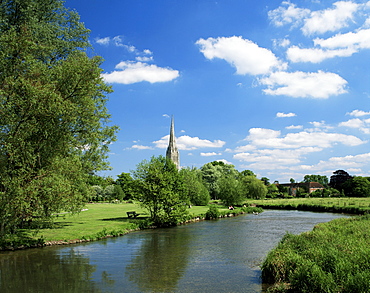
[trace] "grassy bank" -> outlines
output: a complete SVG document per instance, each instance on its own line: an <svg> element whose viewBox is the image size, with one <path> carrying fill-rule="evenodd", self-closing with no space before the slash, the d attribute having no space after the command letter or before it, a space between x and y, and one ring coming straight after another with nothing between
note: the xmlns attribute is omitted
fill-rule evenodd
<svg viewBox="0 0 370 293"><path fill-rule="evenodd" d="M75 215L67 214L60 214L55 217L55 222L51 225L46 223L43 228L33 229L24 229L20 235L12 235L0 242L0 249L9 249L30 247L49 245L75 243L95 240L112 236L120 236L132 231L147 227L147 220L149 216L138 204L130 203L120 203L116 204L108 203L97 203L93 204L87 204L85 208L80 213ZM235 216L241 213L252 212L255 210L244 210L238 209L230 211L219 203L211 204L218 207L220 217ZM208 206L194 206L189 209L189 219L200 218L204 218L209 208ZM126 213L131 211L134 211L140 215L136 218L129 218Z"/></svg>
<svg viewBox="0 0 370 293"><path fill-rule="evenodd" d="M287 234L276 248L269 253L262 266L263 283L275 284L268 292L370 292L370 217L366 215L361 217L337 219L327 223L317 225L313 231L297 235Z"/></svg>
<svg viewBox="0 0 370 293"><path fill-rule="evenodd" d="M261 207L265 208L280 209L287 209L302 210L324 212L329 212L344 213L360 215L370 212L370 198L347 198L301 198L279 199L252 200L248 200L248 204L254 204Z"/></svg>

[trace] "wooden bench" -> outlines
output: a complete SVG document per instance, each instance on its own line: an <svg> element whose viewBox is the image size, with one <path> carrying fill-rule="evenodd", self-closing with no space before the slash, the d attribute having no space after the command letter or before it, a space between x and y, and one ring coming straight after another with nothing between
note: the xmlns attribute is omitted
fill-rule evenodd
<svg viewBox="0 0 370 293"><path fill-rule="evenodd" d="M131 217L135 218L140 215L134 211L130 211L132 212L127 212L128 219L129 218L133 218Z"/></svg>

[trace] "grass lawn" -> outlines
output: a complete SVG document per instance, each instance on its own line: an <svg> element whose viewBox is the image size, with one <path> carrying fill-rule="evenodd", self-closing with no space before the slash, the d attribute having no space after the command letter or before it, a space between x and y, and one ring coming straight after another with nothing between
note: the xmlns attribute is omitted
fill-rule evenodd
<svg viewBox="0 0 370 293"><path fill-rule="evenodd" d="M329 212L332 207L333 211L340 212L354 213L355 214L370 212L370 198L365 197L361 198L354 198L345 197L341 198L299 198L277 199L253 200L251 199L246 202L249 204L255 204L262 207L267 206L271 208L275 207L280 208L288 207L300 209L299 206L303 207L306 209L312 208L311 211L319 210L320 207L327 208Z"/></svg>
<svg viewBox="0 0 370 293"><path fill-rule="evenodd" d="M115 204L105 203L99 203L95 204L87 204L85 210L76 215L67 214L58 216L55 220L56 224L54 228L40 229L36 235L37 230L28 230L30 235L35 238L43 237L45 241L61 241L79 239L95 239L104 236L104 234L111 235L123 234L128 231L137 228L137 223L140 219L144 219L149 216L139 205L132 203ZM205 214L209 207L206 206L195 206L188 210L192 214L196 215ZM128 218L126 212L130 211L134 211L140 214L136 219Z"/></svg>

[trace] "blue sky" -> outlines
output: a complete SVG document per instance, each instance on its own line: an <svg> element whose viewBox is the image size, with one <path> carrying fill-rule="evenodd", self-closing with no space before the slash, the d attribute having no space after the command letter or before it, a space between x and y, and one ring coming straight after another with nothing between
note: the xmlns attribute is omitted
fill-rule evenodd
<svg viewBox="0 0 370 293"><path fill-rule="evenodd" d="M67 0L65 5L79 13L86 27L91 30L90 41L94 49L88 54L103 56L103 77L115 90L109 97L108 109L112 115L112 123L120 127L116 142L112 144L109 159L112 169L102 174L116 178L117 174L135 169L138 163L155 155L165 155L167 145L171 115L175 116L175 126L181 166L199 168L205 163L218 160L233 164L239 170L251 169L259 177L266 176L272 181L288 182L291 177L300 182L305 174L331 175L336 169L344 169L352 175L370 176L370 154L370 1L322 1L314 0L288 1L216 0Z"/></svg>

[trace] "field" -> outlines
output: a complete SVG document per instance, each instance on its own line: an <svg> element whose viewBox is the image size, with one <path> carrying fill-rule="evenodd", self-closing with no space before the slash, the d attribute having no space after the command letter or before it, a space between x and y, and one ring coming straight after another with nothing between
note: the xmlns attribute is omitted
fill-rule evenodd
<svg viewBox="0 0 370 293"><path fill-rule="evenodd" d="M255 204L264 208L287 209L291 209L306 210L315 211L332 212L354 214L364 214L370 211L370 198L352 198L345 197L341 198L300 198L278 199L252 200L247 201L248 204Z"/></svg>

